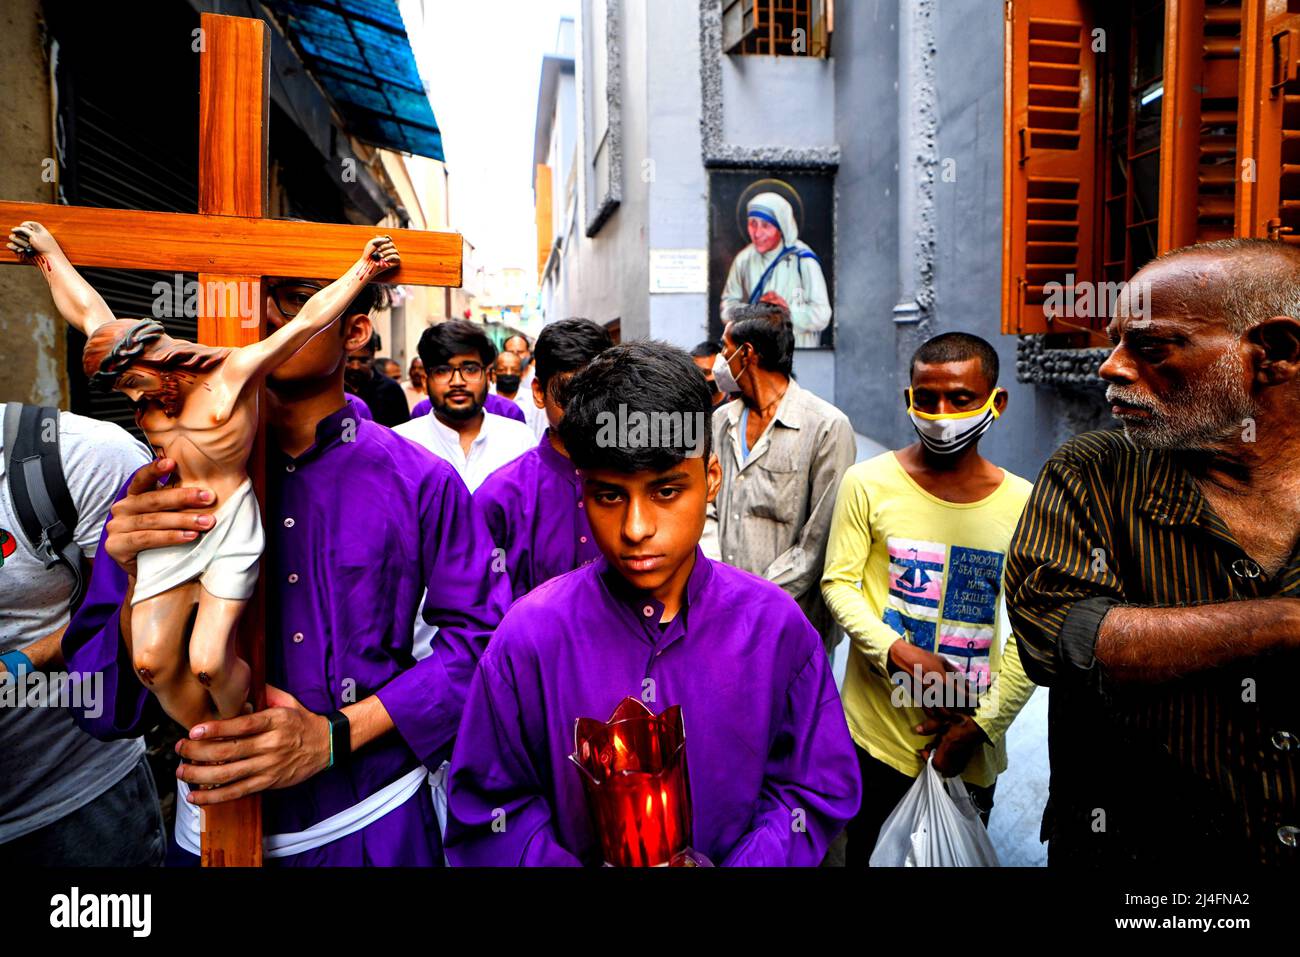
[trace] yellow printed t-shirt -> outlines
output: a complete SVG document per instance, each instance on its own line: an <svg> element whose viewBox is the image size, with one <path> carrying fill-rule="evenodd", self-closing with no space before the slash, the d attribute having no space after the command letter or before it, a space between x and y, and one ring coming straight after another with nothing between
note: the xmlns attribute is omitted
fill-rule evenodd
<svg viewBox="0 0 1300 957"><path fill-rule="evenodd" d="M1003 570L1008 546L1033 485L1007 471L1001 485L985 499L970 503L950 503L929 494L909 476L892 451L851 467L842 481L832 521L821 589L829 607L852 641L842 695L850 731L856 743L877 759L914 778L924 766L918 752L932 740L911 730L924 719L921 709L893 704L887 649L900 637L940 656L988 688L973 716L991 741L975 752L961 777L974 785L989 786L1006 767L1005 730L1035 688L1021 668L1013 634L1001 648Z"/></svg>

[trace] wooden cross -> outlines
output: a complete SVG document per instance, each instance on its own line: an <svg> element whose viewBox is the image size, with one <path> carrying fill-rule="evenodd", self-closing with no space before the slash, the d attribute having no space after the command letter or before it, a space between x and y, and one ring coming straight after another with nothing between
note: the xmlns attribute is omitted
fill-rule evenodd
<svg viewBox="0 0 1300 957"><path fill-rule="evenodd" d="M50 230L74 265L200 273L199 340L210 345L243 346L265 335L262 279L277 276L332 279L345 273L367 241L377 233L376 227L287 222L268 219L269 36L262 20L202 13L202 45L200 65L199 211L192 215L0 201L0 222L6 229L25 220L38 220ZM203 810L202 857L203 866L261 866L262 854L261 798L256 795ZM384 228L402 254L401 268L384 276L384 282L460 287L462 238L454 233ZM264 707L265 655L265 606L261 582L241 617L240 650L253 669L253 694L257 708ZM264 425L249 465L260 502L265 502ZM232 307L229 292L252 286L253 316ZM25 263L19 256L0 248L0 263ZM216 316L204 313L212 302L219 306Z"/></svg>

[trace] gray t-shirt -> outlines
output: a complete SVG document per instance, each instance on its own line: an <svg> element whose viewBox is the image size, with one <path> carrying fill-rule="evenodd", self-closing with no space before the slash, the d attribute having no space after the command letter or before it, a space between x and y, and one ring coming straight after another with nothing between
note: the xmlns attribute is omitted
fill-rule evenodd
<svg viewBox="0 0 1300 957"><path fill-rule="evenodd" d="M63 703L70 700L71 688L62 675L44 683L10 684L8 694L0 698L0 844L45 826L88 804L118 782L136 765L145 748L142 738L102 743L81 730ZM72 574L60 565L47 570L26 541L14 509L3 464L3 437L0 433L0 653L22 648L54 632L68 622L68 604L74 585ZM94 557L110 506L128 478L151 458L145 447L116 425L60 411L60 449L66 481L80 520L74 536L88 559ZM106 703L83 691L76 699L81 707L103 707Z"/></svg>

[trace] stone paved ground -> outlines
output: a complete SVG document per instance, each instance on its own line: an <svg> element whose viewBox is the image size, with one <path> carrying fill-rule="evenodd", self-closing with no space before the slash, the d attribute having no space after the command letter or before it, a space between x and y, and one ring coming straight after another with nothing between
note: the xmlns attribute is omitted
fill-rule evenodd
<svg viewBox="0 0 1300 957"><path fill-rule="evenodd" d="M1048 689L1038 688L1009 730L1007 739L1008 769L999 778L989 830L1003 866L1046 866L1046 845L1038 841L1039 825L1047 794L1048 778L1047 731Z"/></svg>

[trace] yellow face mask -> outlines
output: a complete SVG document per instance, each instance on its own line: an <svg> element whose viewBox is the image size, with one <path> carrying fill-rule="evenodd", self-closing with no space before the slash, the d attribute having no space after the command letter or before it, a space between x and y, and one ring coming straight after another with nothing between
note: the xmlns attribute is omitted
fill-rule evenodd
<svg viewBox="0 0 1300 957"><path fill-rule="evenodd" d="M908 413L929 421L957 420L978 417L990 411L994 419L998 418L1000 414L995 407L996 398L1003 390L999 388L993 389L984 405L973 411L959 413L937 414L926 413L915 409L913 391L909 386L906 391L908 396Z"/></svg>
<svg viewBox="0 0 1300 957"><path fill-rule="evenodd" d="M927 449L937 454L948 455L962 451L977 441L1000 415L995 405L997 396L1002 390L995 388L981 407L969 412L938 414L925 413L915 409L913 392L910 386L907 390L908 402L908 412L918 436Z"/></svg>

